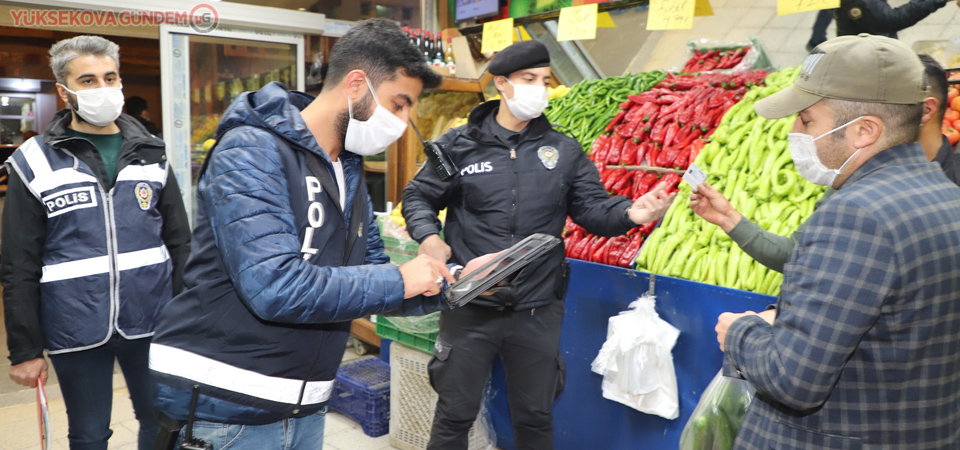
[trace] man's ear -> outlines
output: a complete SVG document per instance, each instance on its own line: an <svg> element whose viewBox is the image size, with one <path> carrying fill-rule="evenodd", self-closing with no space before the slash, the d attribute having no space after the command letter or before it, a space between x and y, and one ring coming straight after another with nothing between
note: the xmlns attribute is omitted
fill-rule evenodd
<svg viewBox="0 0 960 450"><path fill-rule="evenodd" d="M884 124L881 119L874 116L866 116L856 123L851 125L854 129L855 134L853 144L855 148L863 148L871 146L880 141L882 135L885 128Z"/></svg>
<svg viewBox="0 0 960 450"><path fill-rule="evenodd" d="M349 98L354 102L361 98L364 94L364 92L367 88L365 80L367 76L362 70L353 70L346 75L344 79L344 88Z"/></svg>
<svg viewBox="0 0 960 450"><path fill-rule="evenodd" d="M930 121L934 119L939 111L940 106L940 102L936 98L932 97L926 97L923 103L923 114L921 118L921 125L924 125Z"/></svg>
<svg viewBox="0 0 960 450"><path fill-rule="evenodd" d="M58 94L62 101L68 105L70 104L69 99L69 97L65 87L61 84L58 82L55 84Z"/></svg>

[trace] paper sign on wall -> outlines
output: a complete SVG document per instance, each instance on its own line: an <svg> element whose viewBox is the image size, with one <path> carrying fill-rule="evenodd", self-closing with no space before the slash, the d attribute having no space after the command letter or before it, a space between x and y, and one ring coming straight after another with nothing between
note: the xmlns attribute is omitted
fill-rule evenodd
<svg viewBox="0 0 960 450"><path fill-rule="evenodd" d="M514 31L513 18L505 19L483 23L482 44L481 53L497 52L513 44Z"/></svg>
<svg viewBox="0 0 960 450"><path fill-rule="evenodd" d="M778 0L778 15L784 15L809 11L840 8L840 0Z"/></svg>
<svg viewBox="0 0 960 450"><path fill-rule="evenodd" d="M598 9L597 4L591 4L587 5L562 8L559 15L557 41L595 39L598 22Z"/></svg>
<svg viewBox="0 0 960 450"><path fill-rule="evenodd" d="M695 9L695 0L650 0L647 25L647 30L691 29L693 25L693 20Z"/></svg>
<svg viewBox="0 0 960 450"><path fill-rule="evenodd" d="M611 16L609 12L600 12L597 17L597 28L616 28L616 25Z"/></svg>
<svg viewBox="0 0 960 450"><path fill-rule="evenodd" d="M694 16L698 17L705 16L713 16L714 13L710 4L708 0L696 0L695 7L695 11Z"/></svg>

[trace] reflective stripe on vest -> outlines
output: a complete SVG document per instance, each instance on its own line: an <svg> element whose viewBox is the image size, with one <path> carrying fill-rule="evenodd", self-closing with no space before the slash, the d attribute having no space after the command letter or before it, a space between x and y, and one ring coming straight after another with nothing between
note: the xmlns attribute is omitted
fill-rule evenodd
<svg viewBox="0 0 960 450"><path fill-rule="evenodd" d="M174 347L154 343L150 345L149 366L151 370L187 379L207 385L270 401L295 405L300 397L300 392L304 385L303 380L284 378L265 375L253 371L240 368L194 353ZM306 382L303 394L302 405L318 404L330 400L335 380Z"/></svg>

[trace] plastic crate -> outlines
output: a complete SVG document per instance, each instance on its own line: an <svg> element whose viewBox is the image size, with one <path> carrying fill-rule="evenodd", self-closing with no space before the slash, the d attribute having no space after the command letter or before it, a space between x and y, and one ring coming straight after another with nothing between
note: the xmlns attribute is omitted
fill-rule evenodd
<svg viewBox="0 0 960 450"><path fill-rule="evenodd" d="M391 393L390 377L391 373L389 365L373 355L344 363L340 366L336 378L335 390L328 404L330 408L350 417L359 422L364 433L372 437L378 437L388 433L390 420Z"/></svg>
<svg viewBox="0 0 960 450"><path fill-rule="evenodd" d="M394 412L390 418L390 444L400 450L425 450L429 441L438 396L429 383L427 368L431 356L403 345L392 342L390 348L390 368L393 392L390 401L390 407ZM480 414L469 432L468 450L485 450L492 447L495 437L488 435L489 431L483 419L484 412L482 407Z"/></svg>
<svg viewBox="0 0 960 450"><path fill-rule="evenodd" d="M436 341L438 333L427 333L423 334L415 333L409 333L401 330L392 324L387 317L377 316L376 333L378 336L392 340L429 354L432 354L434 345Z"/></svg>

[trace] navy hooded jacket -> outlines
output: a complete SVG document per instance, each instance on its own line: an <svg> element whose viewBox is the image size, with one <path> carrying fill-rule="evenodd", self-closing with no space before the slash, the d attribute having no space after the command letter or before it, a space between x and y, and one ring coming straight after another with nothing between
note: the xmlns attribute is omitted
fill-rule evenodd
<svg viewBox="0 0 960 450"><path fill-rule="evenodd" d="M362 178L362 157L348 152L340 153L346 184L346 206L341 211L333 166L299 114L313 99L306 94L287 91L280 83L271 83L258 91L241 94L224 115L218 129L219 140L198 183L198 203L193 252L186 266L184 291L164 308L151 349L150 367L159 385L155 405L172 419L183 420L187 415L191 385L200 384L197 419L232 424L261 424L314 413L327 404L353 319L380 313L425 314L441 309L441 297L403 299L404 287L400 272L386 257ZM313 160L323 173L313 173L307 158ZM363 214L362 220L350 221L354 210ZM351 208L355 200L363 202L360 208Z"/></svg>

